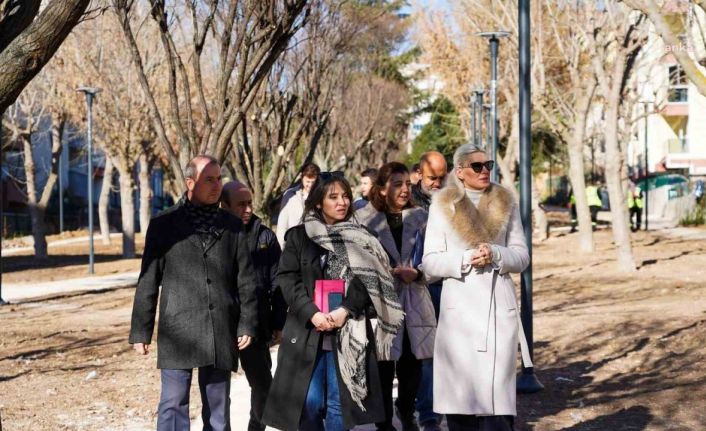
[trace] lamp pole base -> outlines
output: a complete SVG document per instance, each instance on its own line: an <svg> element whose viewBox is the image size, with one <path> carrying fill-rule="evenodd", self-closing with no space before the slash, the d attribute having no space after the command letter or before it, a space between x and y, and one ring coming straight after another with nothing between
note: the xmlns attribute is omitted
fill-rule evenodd
<svg viewBox="0 0 706 431"><path fill-rule="evenodd" d="M543 385L538 379L535 373L533 368L523 368L522 372L517 378L516 388L518 393L527 394L536 393L544 389Z"/></svg>

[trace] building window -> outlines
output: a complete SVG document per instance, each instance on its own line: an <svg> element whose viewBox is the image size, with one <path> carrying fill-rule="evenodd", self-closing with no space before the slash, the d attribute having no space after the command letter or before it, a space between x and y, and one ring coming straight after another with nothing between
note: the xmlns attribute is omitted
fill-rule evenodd
<svg viewBox="0 0 706 431"><path fill-rule="evenodd" d="M688 102L688 80L684 71L680 65L674 65L669 67L669 85L668 102L673 103L679 103Z"/></svg>

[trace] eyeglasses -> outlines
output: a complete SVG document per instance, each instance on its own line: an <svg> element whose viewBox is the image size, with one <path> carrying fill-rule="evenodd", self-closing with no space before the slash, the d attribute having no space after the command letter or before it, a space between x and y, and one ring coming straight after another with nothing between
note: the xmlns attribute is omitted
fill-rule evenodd
<svg viewBox="0 0 706 431"><path fill-rule="evenodd" d="M344 172L342 171L323 171L325 172L320 172L319 177L323 180L327 180L334 177L340 178L344 178Z"/></svg>
<svg viewBox="0 0 706 431"><path fill-rule="evenodd" d="M484 166L489 172L493 170L495 162L493 160L489 160L485 162L473 162L466 165L461 165L461 168L470 168L476 173L481 173Z"/></svg>

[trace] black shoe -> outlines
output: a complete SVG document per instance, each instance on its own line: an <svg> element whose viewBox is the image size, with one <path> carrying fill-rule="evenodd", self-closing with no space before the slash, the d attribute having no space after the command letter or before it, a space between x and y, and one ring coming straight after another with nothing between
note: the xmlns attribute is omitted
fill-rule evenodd
<svg viewBox="0 0 706 431"><path fill-rule="evenodd" d="M420 431L419 427L413 414L409 415L403 415L397 405L395 405L395 412L401 423L402 427L402 431Z"/></svg>

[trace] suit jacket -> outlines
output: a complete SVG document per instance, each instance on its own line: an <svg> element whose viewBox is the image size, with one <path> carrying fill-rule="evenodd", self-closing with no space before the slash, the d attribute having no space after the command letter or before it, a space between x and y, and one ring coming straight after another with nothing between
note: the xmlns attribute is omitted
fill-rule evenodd
<svg viewBox="0 0 706 431"><path fill-rule="evenodd" d="M152 218L147 231L141 270L135 294L129 339L130 343L151 343L159 296L158 368L187 369L210 365L227 370L237 370L237 337L244 335L256 336L257 314L255 293L257 282L241 221L225 211L219 209L213 233L208 236L196 233L181 203Z"/></svg>

